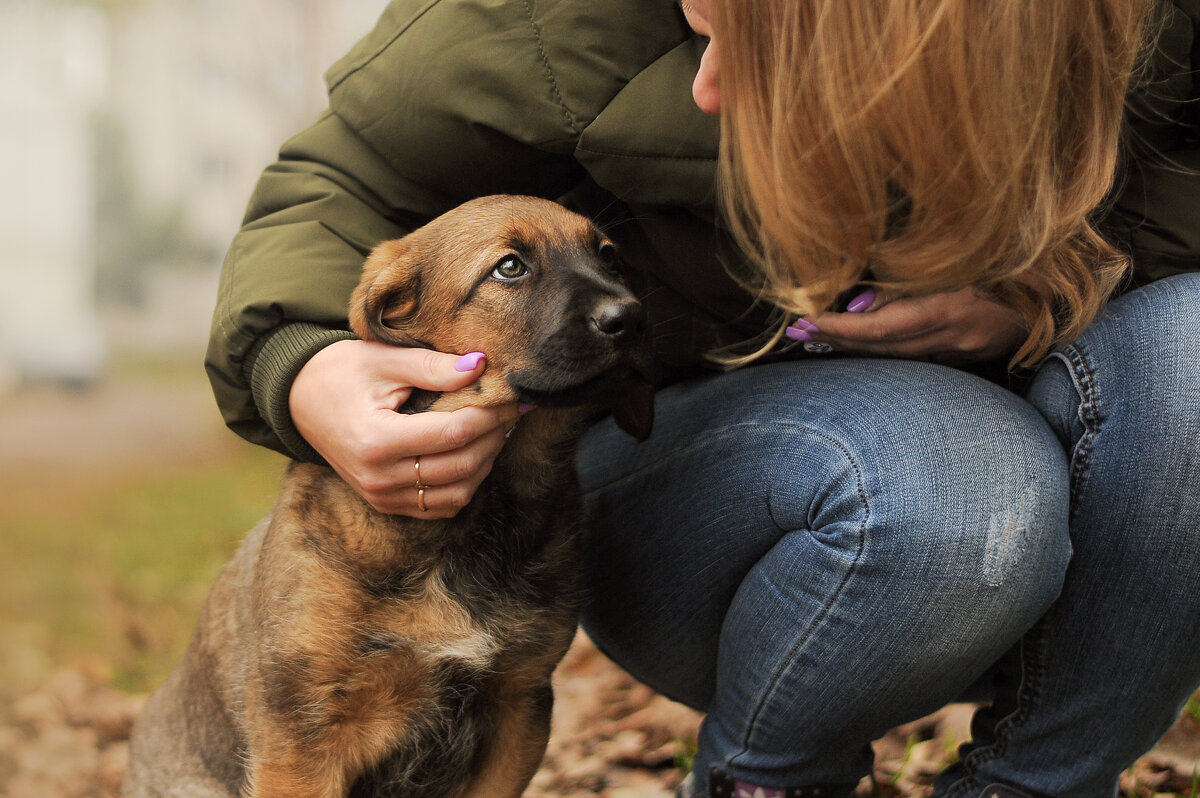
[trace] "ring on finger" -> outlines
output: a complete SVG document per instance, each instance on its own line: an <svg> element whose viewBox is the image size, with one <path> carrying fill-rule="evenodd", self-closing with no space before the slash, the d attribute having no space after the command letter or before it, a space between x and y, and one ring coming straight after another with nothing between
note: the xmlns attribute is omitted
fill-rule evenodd
<svg viewBox="0 0 1200 798"><path fill-rule="evenodd" d="M420 470L420 457L419 455L414 459L415 478L416 476L415 486L417 490L417 503L418 509L422 512L427 512L427 507L425 501L425 494L427 485L422 484Z"/></svg>

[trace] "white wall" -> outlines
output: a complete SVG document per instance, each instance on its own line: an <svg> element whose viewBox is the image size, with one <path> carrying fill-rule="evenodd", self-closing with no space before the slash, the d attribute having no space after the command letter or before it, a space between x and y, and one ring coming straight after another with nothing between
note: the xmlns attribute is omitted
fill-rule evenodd
<svg viewBox="0 0 1200 798"><path fill-rule="evenodd" d="M122 128L137 191L149 205L181 209L191 237L207 251L203 264L153 263L152 269L208 269L209 277L155 280L147 295L169 306L171 293L161 286L211 284L260 171L273 160L280 144L324 108L323 71L373 25L386 0L146 0L107 4L108 14L84 0L0 0L0 386L17 374L48 370L84 378L101 364L104 350L94 302L95 260L93 115L101 110ZM180 329L164 339L206 334L208 299L188 296L189 314L172 314L169 308L146 309L157 320L174 318Z"/></svg>
<svg viewBox="0 0 1200 798"><path fill-rule="evenodd" d="M107 80L105 59L107 30L103 16L92 8L40 0L5 0L0 9L0 150L0 379L19 373L62 372L65 377L87 379L99 367L103 349L93 302L93 241L90 115L105 94Z"/></svg>

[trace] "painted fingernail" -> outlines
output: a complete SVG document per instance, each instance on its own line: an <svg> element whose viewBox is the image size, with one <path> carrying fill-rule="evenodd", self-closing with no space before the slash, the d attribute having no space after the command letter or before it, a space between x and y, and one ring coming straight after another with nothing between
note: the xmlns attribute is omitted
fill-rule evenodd
<svg viewBox="0 0 1200 798"><path fill-rule="evenodd" d="M820 328L802 317L797 319L792 323L792 327L812 334L820 333Z"/></svg>
<svg viewBox="0 0 1200 798"><path fill-rule="evenodd" d="M785 331L785 335L791 340L804 342L812 340L812 335L808 332L792 326L787 328Z"/></svg>
<svg viewBox="0 0 1200 798"><path fill-rule="evenodd" d="M487 356L481 352L472 352L459 358L455 365L456 372L466 372L473 371Z"/></svg>
<svg viewBox="0 0 1200 798"><path fill-rule="evenodd" d="M518 411L522 416L536 409L537 407L536 405L524 403L520 403L518 407Z"/></svg>
<svg viewBox="0 0 1200 798"><path fill-rule="evenodd" d="M876 293L872 290L867 290L852 299L848 304L846 310L849 312L857 313L866 311L874 302L876 298Z"/></svg>

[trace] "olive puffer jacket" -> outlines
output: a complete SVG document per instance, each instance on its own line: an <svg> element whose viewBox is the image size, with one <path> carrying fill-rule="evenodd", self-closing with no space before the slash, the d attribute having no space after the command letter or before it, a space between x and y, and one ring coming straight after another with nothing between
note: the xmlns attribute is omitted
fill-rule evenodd
<svg viewBox="0 0 1200 798"><path fill-rule="evenodd" d="M703 47L672 0L394 0L374 30L327 73L330 108L314 125L287 142L262 176L224 265L206 365L219 404L229 426L247 439L304 460L320 460L291 424L286 402L291 381L312 353L348 336L346 307L366 253L379 241L399 236L475 195L516 192L556 199L596 218L619 244L650 314L665 380L692 373L712 348L745 341L761 333L770 309L759 306L727 274L741 261L714 221L718 123L695 108L689 90ZM1200 110L1192 64L1200 64L1200 0L1163 0L1155 53L1130 107L1128 167L1103 221L1106 234L1133 254L1139 283L1200 266Z"/></svg>

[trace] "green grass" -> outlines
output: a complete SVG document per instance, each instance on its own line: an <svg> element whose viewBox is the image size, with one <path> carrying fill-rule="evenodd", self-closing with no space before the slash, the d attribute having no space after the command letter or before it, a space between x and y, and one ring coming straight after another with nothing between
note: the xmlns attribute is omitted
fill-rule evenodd
<svg viewBox="0 0 1200 798"><path fill-rule="evenodd" d="M277 455L244 444L197 465L158 472L137 471L70 480L64 485L46 476L17 475L0 495L0 514L4 529L3 559L0 563L0 684L22 689L59 667L84 665L99 671L124 690L146 690L164 676L185 646L199 608L216 573L243 535L271 506L285 461Z"/></svg>

